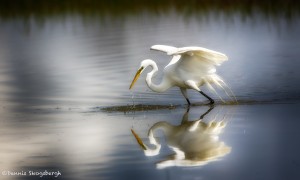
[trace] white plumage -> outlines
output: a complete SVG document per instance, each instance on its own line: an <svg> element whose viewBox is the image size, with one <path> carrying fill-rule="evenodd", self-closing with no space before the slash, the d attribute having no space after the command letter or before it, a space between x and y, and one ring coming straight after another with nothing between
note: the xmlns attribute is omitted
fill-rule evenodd
<svg viewBox="0 0 300 180"><path fill-rule="evenodd" d="M147 84L150 89L156 92L163 92L170 88L170 87L177 86L179 87L183 95L186 99L190 106L190 102L187 95L186 89L193 89L199 92L209 100L212 105L214 102L214 100L204 93L200 88L202 85L206 84L211 91L217 94L215 90L212 85L212 83L223 89L228 87L225 83L216 73L216 67L222 64L223 62L228 60L228 57L224 54L215 51L200 47L186 47L178 48L170 46L162 45L154 45L150 49L164 52L173 57L169 64L164 68L164 74L161 83L157 85L152 83L152 78L158 70L156 63L152 60L148 59L142 61L141 65L132 82L129 89L131 89L136 81L140 75L148 66L152 66L152 71L147 74L146 81Z"/></svg>

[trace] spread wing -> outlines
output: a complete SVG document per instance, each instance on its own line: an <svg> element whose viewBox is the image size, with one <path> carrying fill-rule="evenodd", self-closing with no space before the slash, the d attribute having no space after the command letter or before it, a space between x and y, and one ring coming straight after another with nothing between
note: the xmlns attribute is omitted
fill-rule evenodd
<svg viewBox="0 0 300 180"><path fill-rule="evenodd" d="M171 64L176 63L178 61L179 68L181 68L185 70L190 72L201 71L204 73L215 72L215 66L217 65L221 65L223 62L228 60L228 58L225 54L204 48L200 47L194 47L196 46L178 48L170 46L162 45L155 45L151 47L152 50L156 50L164 52L168 54L169 55L173 56L173 58L170 63ZM172 61L176 61L176 62L172 62Z"/></svg>
<svg viewBox="0 0 300 180"><path fill-rule="evenodd" d="M184 55L186 54L191 56L195 56L199 58L199 60L201 60L205 59L209 61L210 61L211 64L216 65L221 65L223 62L228 60L228 58L226 55L219 52L204 48L200 47L194 47L196 46L177 48L172 46L162 45L155 45L151 47L151 50L154 50L161 51L173 56L178 55Z"/></svg>
<svg viewBox="0 0 300 180"><path fill-rule="evenodd" d="M184 47L182 48L178 48L171 50L166 53L169 55L181 55L186 54L192 56L198 57L199 60L206 60L210 62L211 64L216 65L221 65L223 62L228 60L228 57L224 54L208 49L200 47Z"/></svg>
<svg viewBox="0 0 300 180"><path fill-rule="evenodd" d="M149 49L154 50L161 51L166 53L169 54L171 52L173 52L177 50L178 48L172 46L162 45L154 45Z"/></svg>
<svg viewBox="0 0 300 180"><path fill-rule="evenodd" d="M156 50L164 52L173 57L169 64L166 66L173 65L173 71L169 72L176 76L180 78L195 80L195 82L204 80L208 86L210 90L217 94L216 90L211 86L211 82L215 84L219 87L223 89L229 97L228 91L227 93L226 89L229 90L230 94L235 98L234 94L222 79L218 75L214 74L216 70L215 66L219 66L224 62L228 60L228 58L225 54L205 48L192 46L190 47L186 47L178 48L170 46L162 45L155 45L151 47L152 50Z"/></svg>

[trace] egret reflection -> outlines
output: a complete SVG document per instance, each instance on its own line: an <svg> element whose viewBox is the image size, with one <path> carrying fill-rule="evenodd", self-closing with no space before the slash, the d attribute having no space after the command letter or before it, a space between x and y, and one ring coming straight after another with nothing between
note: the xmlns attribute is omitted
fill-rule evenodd
<svg viewBox="0 0 300 180"><path fill-rule="evenodd" d="M146 156L155 156L160 154L162 145L159 141L155 136L158 130L162 131L164 135L166 140L166 144L174 153L166 157L161 161L156 164L157 168L160 169L168 167L177 166L184 167L201 166L214 161L218 160L231 152L231 147L227 146L224 142L219 140L219 136L223 131L227 124L225 117L220 120L215 117L208 122L204 122L203 119L206 115L212 111L213 107L210 107L205 113L201 115L199 119L191 121L188 118L189 112L189 108L182 117L182 121L180 125L176 126L163 121L156 123L149 129L148 134L148 138L150 143L148 147L135 132L133 129L132 132L138 143L143 150Z"/></svg>

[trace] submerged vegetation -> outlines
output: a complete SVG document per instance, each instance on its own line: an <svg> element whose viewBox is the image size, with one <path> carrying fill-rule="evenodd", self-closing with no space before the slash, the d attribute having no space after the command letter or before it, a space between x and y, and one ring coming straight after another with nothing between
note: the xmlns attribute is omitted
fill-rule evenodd
<svg viewBox="0 0 300 180"><path fill-rule="evenodd" d="M178 106L170 105L149 105L137 104L139 105L134 105L118 106L106 107L101 109L102 111L109 112L122 112L126 113L126 112L143 111L155 110L170 109L174 109Z"/></svg>

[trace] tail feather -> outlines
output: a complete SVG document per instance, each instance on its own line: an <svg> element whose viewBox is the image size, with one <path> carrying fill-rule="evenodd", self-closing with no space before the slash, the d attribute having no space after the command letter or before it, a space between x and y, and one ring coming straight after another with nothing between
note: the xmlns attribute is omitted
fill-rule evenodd
<svg viewBox="0 0 300 180"><path fill-rule="evenodd" d="M214 83L215 84L219 87L223 89L227 96L230 97L230 95L229 94L225 88L226 87L227 87L226 83L221 79L217 76L216 77L212 79Z"/></svg>
<svg viewBox="0 0 300 180"><path fill-rule="evenodd" d="M236 102L237 102L237 100L233 92L220 76L219 76L215 74L214 75L210 75L209 78L205 78L204 80L207 85L207 87L221 99L221 101L225 103L225 102L220 96L217 92L212 86L212 83L216 85L217 87L222 89L226 94L228 97L232 99Z"/></svg>
<svg viewBox="0 0 300 180"><path fill-rule="evenodd" d="M211 91L218 96L223 103L225 103L225 102L222 98L213 87L210 83L209 81L205 80L204 80L210 91Z"/></svg>
<svg viewBox="0 0 300 180"><path fill-rule="evenodd" d="M228 96L231 98L233 98L236 103L237 101L236 97L230 87L226 84L222 78L216 75L216 78L219 80L217 81L223 85L222 87L227 95ZM229 90L229 94L228 92Z"/></svg>

